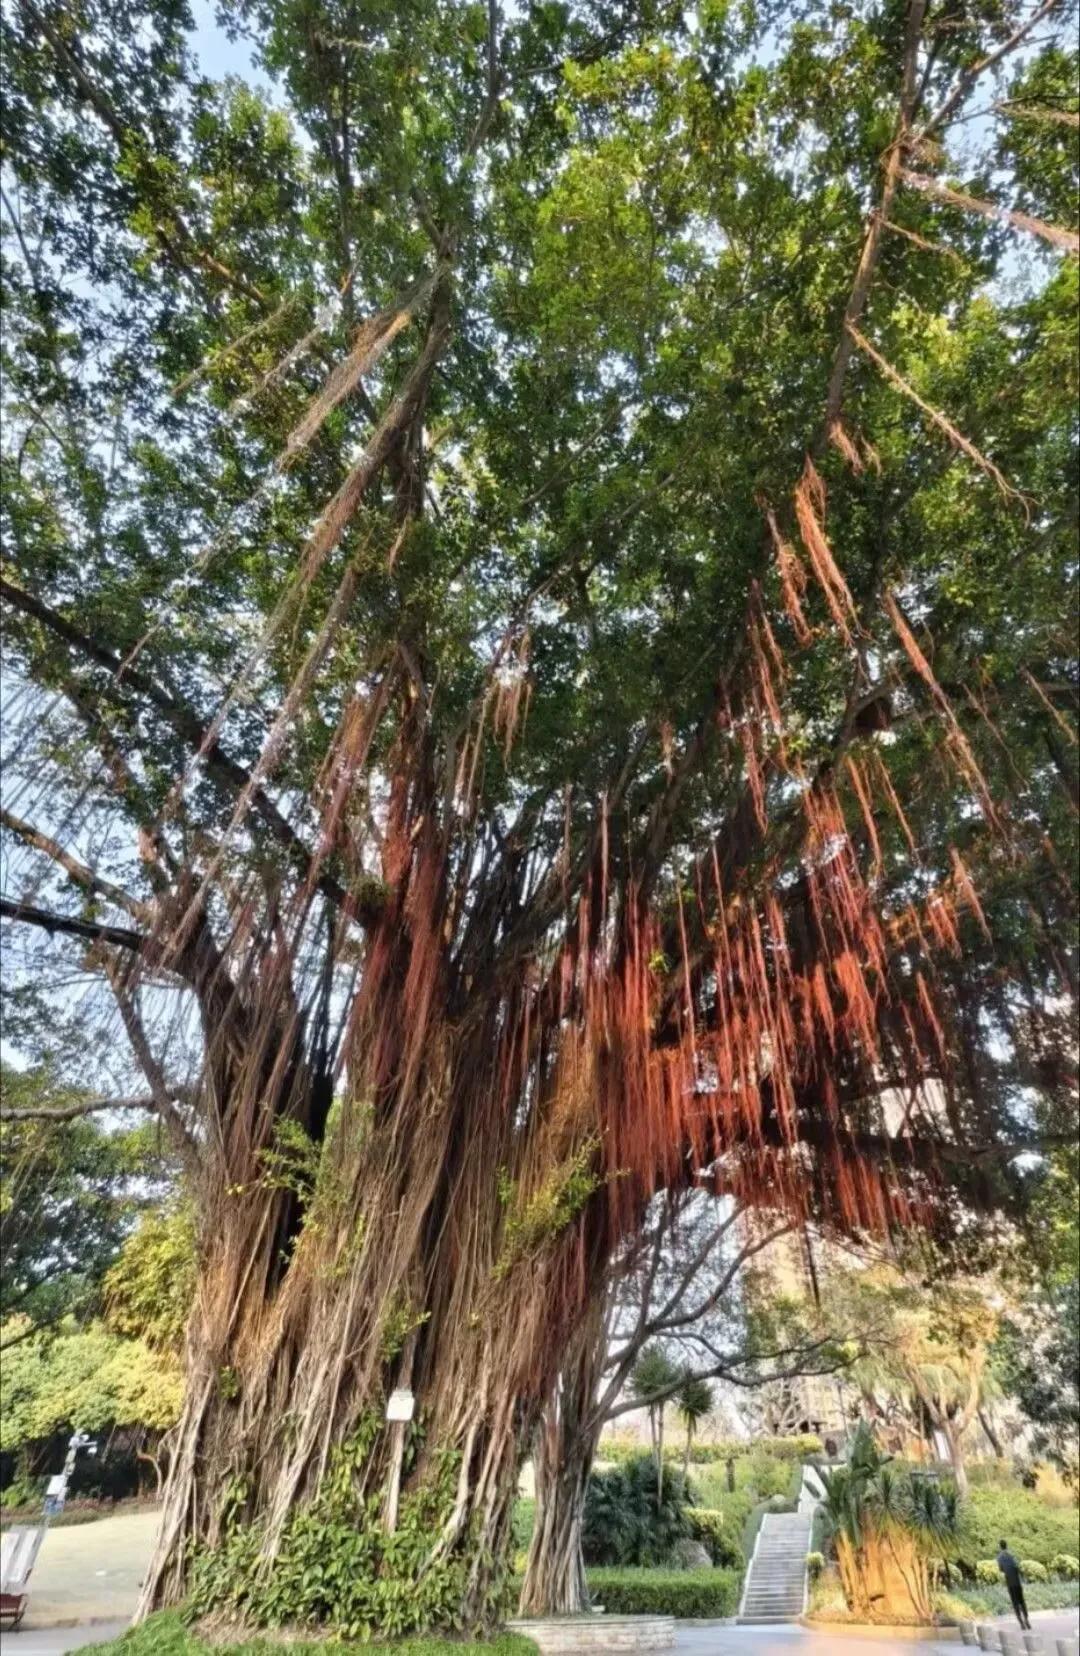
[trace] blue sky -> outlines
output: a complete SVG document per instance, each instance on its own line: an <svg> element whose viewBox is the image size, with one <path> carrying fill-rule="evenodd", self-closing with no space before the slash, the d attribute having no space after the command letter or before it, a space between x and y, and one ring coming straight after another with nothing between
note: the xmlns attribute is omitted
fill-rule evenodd
<svg viewBox="0 0 1080 1656"><path fill-rule="evenodd" d="M195 22L193 42L201 70L210 78L219 79L231 73L268 90L270 84L266 76L254 66L248 44L241 40L231 42L217 22L213 0L192 0L192 12Z"/></svg>

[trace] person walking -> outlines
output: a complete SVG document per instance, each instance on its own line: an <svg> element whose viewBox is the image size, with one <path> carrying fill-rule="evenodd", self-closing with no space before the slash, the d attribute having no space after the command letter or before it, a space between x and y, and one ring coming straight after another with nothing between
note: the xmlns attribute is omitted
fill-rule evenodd
<svg viewBox="0 0 1080 1656"><path fill-rule="evenodd" d="M1006 1540L1001 1540L999 1544L1000 1548L996 1561L1005 1581L1012 1605L1022 1630L1030 1630L1031 1626L1026 1604L1019 1562L1009 1550Z"/></svg>

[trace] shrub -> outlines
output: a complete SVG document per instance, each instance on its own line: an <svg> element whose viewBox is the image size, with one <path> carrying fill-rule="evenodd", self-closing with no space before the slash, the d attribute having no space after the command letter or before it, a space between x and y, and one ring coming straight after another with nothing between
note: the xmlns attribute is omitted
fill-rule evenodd
<svg viewBox="0 0 1080 1656"><path fill-rule="evenodd" d="M1077 1522L1075 1508L1050 1505L1037 1494L1019 1487L1006 1491L985 1488L972 1490L964 1503L964 1532L959 1551L962 1558L976 1560L997 1552L1000 1538L1005 1536L1013 1553L1049 1566L1056 1554L1071 1555L1076 1549Z"/></svg>
<svg viewBox="0 0 1080 1656"><path fill-rule="evenodd" d="M984 1559L976 1562L974 1569L976 1582L985 1585L997 1585L1003 1581L1003 1577L995 1559Z"/></svg>
<svg viewBox="0 0 1080 1656"><path fill-rule="evenodd" d="M673 1468L665 1469L662 1497L658 1499L657 1471L652 1458L647 1455L590 1477L586 1498L582 1542L585 1564L604 1566L660 1566L666 1561L676 1543L692 1534L686 1506L686 1490L682 1474Z"/></svg>
<svg viewBox="0 0 1080 1656"><path fill-rule="evenodd" d="M958 1614L970 1616L973 1612L978 1617L1009 1615L1011 1608L1008 1592L1003 1583L995 1585L953 1587L948 1595L940 1597L935 1602L943 1609L949 1603L961 1602L967 1608ZM1042 1583L1032 1582L1025 1587L1025 1596L1029 1611L1065 1609L1080 1605L1080 1582L1056 1582Z"/></svg>
<svg viewBox="0 0 1080 1656"><path fill-rule="evenodd" d="M1049 1578L1049 1572L1046 1566L1037 1560L1023 1559L1020 1562L1021 1575L1029 1582L1047 1582Z"/></svg>
<svg viewBox="0 0 1080 1656"><path fill-rule="evenodd" d="M592 1599L612 1614L669 1614L677 1617L713 1619L734 1615L737 1609L741 1585L741 1572L737 1570L715 1570L685 1571L597 1569L586 1572Z"/></svg>
<svg viewBox="0 0 1080 1656"><path fill-rule="evenodd" d="M824 1570L826 1561L822 1552L812 1552L807 1555L806 1563L809 1577L812 1582L817 1580Z"/></svg>
<svg viewBox="0 0 1080 1656"><path fill-rule="evenodd" d="M1075 1556L1062 1553L1054 1556L1050 1561L1049 1568L1051 1575L1064 1580L1075 1580L1080 1579L1080 1559Z"/></svg>
<svg viewBox="0 0 1080 1656"><path fill-rule="evenodd" d="M686 1516L688 1520L691 1535L708 1549L713 1565L742 1569L745 1561L738 1539L738 1531L722 1510L697 1507L688 1509Z"/></svg>

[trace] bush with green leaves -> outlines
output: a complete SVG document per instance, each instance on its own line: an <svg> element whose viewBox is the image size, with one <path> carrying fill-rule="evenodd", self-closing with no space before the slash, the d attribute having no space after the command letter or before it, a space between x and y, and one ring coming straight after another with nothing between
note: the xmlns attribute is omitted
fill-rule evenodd
<svg viewBox="0 0 1080 1656"><path fill-rule="evenodd" d="M1022 1576L1027 1582L1045 1583L1049 1581L1050 1575L1048 1568L1039 1561L1030 1559L1020 1559L1020 1568Z"/></svg>
<svg viewBox="0 0 1080 1656"><path fill-rule="evenodd" d="M985 1585L996 1585L1001 1583L1004 1579L1001 1571L995 1559L984 1559L976 1562L974 1568L976 1582Z"/></svg>
<svg viewBox="0 0 1080 1656"><path fill-rule="evenodd" d="M1049 1569L1051 1575L1062 1580L1075 1580L1080 1579L1080 1558L1074 1555L1061 1553L1056 1555L1050 1560Z"/></svg>
<svg viewBox="0 0 1080 1656"><path fill-rule="evenodd" d="M713 1619L735 1615L741 1590L742 1572L733 1568L690 1571L668 1571L660 1569L589 1569L587 1579L592 1600L610 1614L666 1614L681 1618Z"/></svg>
<svg viewBox="0 0 1080 1656"><path fill-rule="evenodd" d="M237 1524L214 1546L195 1555L190 1606L195 1615L215 1613L269 1628L320 1624L349 1639L369 1640L375 1632L400 1639L435 1628L460 1629L468 1558L453 1557L431 1562L432 1550L453 1509L459 1456L451 1452L431 1453L426 1480L403 1496L394 1533L385 1531L381 1490L358 1499L357 1481L381 1422L371 1413L347 1442L339 1446L316 1500L294 1509L285 1526L272 1569L265 1567L262 1529L256 1524ZM496 1576L490 1608L493 1615L502 1607L507 1577ZM246 1491L236 1489L238 1508Z"/></svg>
<svg viewBox="0 0 1080 1656"><path fill-rule="evenodd" d="M806 1564L809 1577L812 1582L817 1580L824 1571L826 1563L824 1555L820 1552L814 1551L807 1554Z"/></svg>
<svg viewBox="0 0 1080 1656"><path fill-rule="evenodd" d="M1076 1551L1077 1517L1075 1506L1054 1506L1035 1492L1019 1488L1005 1490L985 1488L971 1490L963 1505L963 1523L958 1549L960 1558L970 1562L996 1555L1001 1538L1006 1538L1013 1553L1049 1566L1055 1556L1072 1554Z"/></svg>
<svg viewBox="0 0 1080 1656"><path fill-rule="evenodd" d="M690 1507L686 1515L689 1523L691 1535L706 1548L714 1565L741 1569L745 1567L745 1559L739 1540L740 1530L722 1510L699 1507Z"/></svg>
<svg viewBox="0 0 1080 1656"><path fill-rule="evenodd" d="M586 1565L629 1566L658 1566L668 1561L677 1542L691 1535L688 1511L691 1499L680 1472L673 1468L666 1469L661 1493L653 1458L640 1455L625 1465L591 1475L586 1496L582 1541L583 1553Z"/></svg>

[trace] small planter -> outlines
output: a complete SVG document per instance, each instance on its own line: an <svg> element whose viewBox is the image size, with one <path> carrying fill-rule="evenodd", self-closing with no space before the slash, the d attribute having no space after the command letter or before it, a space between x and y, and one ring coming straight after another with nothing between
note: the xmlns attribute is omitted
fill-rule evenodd
<svg viewBox="0 0 1080 1656"><path fill-rule="evenodd" d="M1024 1649L1028 1656L1047 1656L1048 1647L1041 1634L1033 1632L1023 1632L1022 1637Z"/></svg>
<svg viewBox="0 0 1080 1656"><path fill-rule="evenodd" d="M999 1631L995 1626L988 1624L978 1624L977 1631L979 1646L983 1651L1001 1652L1001 1645Z"/></svg>
<svg viewBox="0 0 1080 1656"><path fill-rule="evenodd" d="M973 1620L961 1619L958 1624L962 1643L966 1646L977 1646L978 1642L975 1624Z"/></svg>
<svg viewBox="0 0 1080 1656"><path fill-rule="evenodd" d="M1058 1638L1056 1642L1057 1656L1080 1656L1080 1640L1068 1638Z"/></svg>

